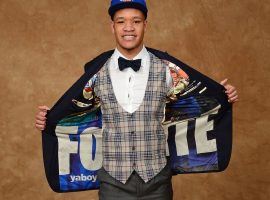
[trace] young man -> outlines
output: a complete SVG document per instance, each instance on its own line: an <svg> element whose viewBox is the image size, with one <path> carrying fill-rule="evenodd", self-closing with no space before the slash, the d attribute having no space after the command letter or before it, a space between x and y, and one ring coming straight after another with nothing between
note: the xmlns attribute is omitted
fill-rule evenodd
<svg viewBox="0 0 270 200"><path fill-rule="evenodd" d="M96 78L95 87L95 93L101 100L101 105L103 129L103 166L98 173L98 178L100 182L100 187L99 196L101 200L121 199L126 200L132 199L163 200L172 199L173 194L171 180L172 174L166 159L165 146L166 143L161 123L164 116L165 99L169 88L174 84L169 69L163 65L154 55L148 52L144 45L143 41L147 26L147 6L144 0L133 0L128 1L118 0L112 0L109 12L112 20L111 25L112 32L115 36L116 48L110 59L98 74ZM39 130L43 130L46 125L46 114L49 109L47 106L40 106L39 111L36 117L36 126ZM237 92L233 86L226 84L226 79L220 83L225 86L229 101L233 103L238 100Z"/></svg>

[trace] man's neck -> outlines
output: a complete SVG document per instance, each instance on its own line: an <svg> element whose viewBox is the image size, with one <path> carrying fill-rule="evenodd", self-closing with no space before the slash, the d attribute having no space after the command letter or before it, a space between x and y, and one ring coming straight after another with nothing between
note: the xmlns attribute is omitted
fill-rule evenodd
<svg viewBox="0 0 270 200"><path fill-rule="evenodd" d="M128 59L132 59L140 53L143 48L143 45L140 46L140 47L133 49L130 50L121 48L122 47L117 47L117 50L124 56Z"/></svg>

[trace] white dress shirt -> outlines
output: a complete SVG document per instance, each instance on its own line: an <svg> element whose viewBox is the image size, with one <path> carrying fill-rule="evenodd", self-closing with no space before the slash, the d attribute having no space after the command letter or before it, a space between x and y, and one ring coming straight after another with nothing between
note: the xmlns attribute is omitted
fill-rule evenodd
<svg viewBox="0 0 270 200"><path fill-rule="evenodd" d="M109 72L113 88L114 93L118 102L123 109L128 112L131 113L135 112L141 104L143 100L147 84L149 74L150 62L150 56L146 48L145 49L144 45L142 49L132 60L141 59L141 66L140 70L136 72L131 68L127 68L122 71L119 70L118 61L119 57L127 58L121 54L117 48L115 50L111 58L109 65ZM169 88L173 83L170 72L168 67L166 70L166 81Z"/></svg>

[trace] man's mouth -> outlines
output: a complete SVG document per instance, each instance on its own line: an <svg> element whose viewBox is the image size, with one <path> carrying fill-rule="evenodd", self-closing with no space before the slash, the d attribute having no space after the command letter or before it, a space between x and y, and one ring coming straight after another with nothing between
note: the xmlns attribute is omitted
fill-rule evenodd
<svg viewBox="0 0 270 200"><path fill-rule="evenodd" d="M137 37L134 35L126 35L122 36L123 39L127 41L130 41L135 39Z"/></svg>

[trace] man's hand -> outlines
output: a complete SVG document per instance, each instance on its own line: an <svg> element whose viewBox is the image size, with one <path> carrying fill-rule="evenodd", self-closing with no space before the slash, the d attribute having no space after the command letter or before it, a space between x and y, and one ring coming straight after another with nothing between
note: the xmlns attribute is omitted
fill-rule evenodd
<svg viewBox="0 0 270 200"><path fill-rule="evenodd" d="M39 130L41 131L45 129L46 123L46 115L48 110L49 110L51 109L46 106L39 106L38 108L39 110L36 116L35 127Z"/></svg>
<svg viewBox="0 0 270 200"><path fill-rule="evenodd" d="M228 102L233 103L234 103L238 101L238 97L236 88L233 86L227 83L228 79L227 78L223 80L219 83L224 86L226 90L225 93L227 94L228 98Z"/></svg>

